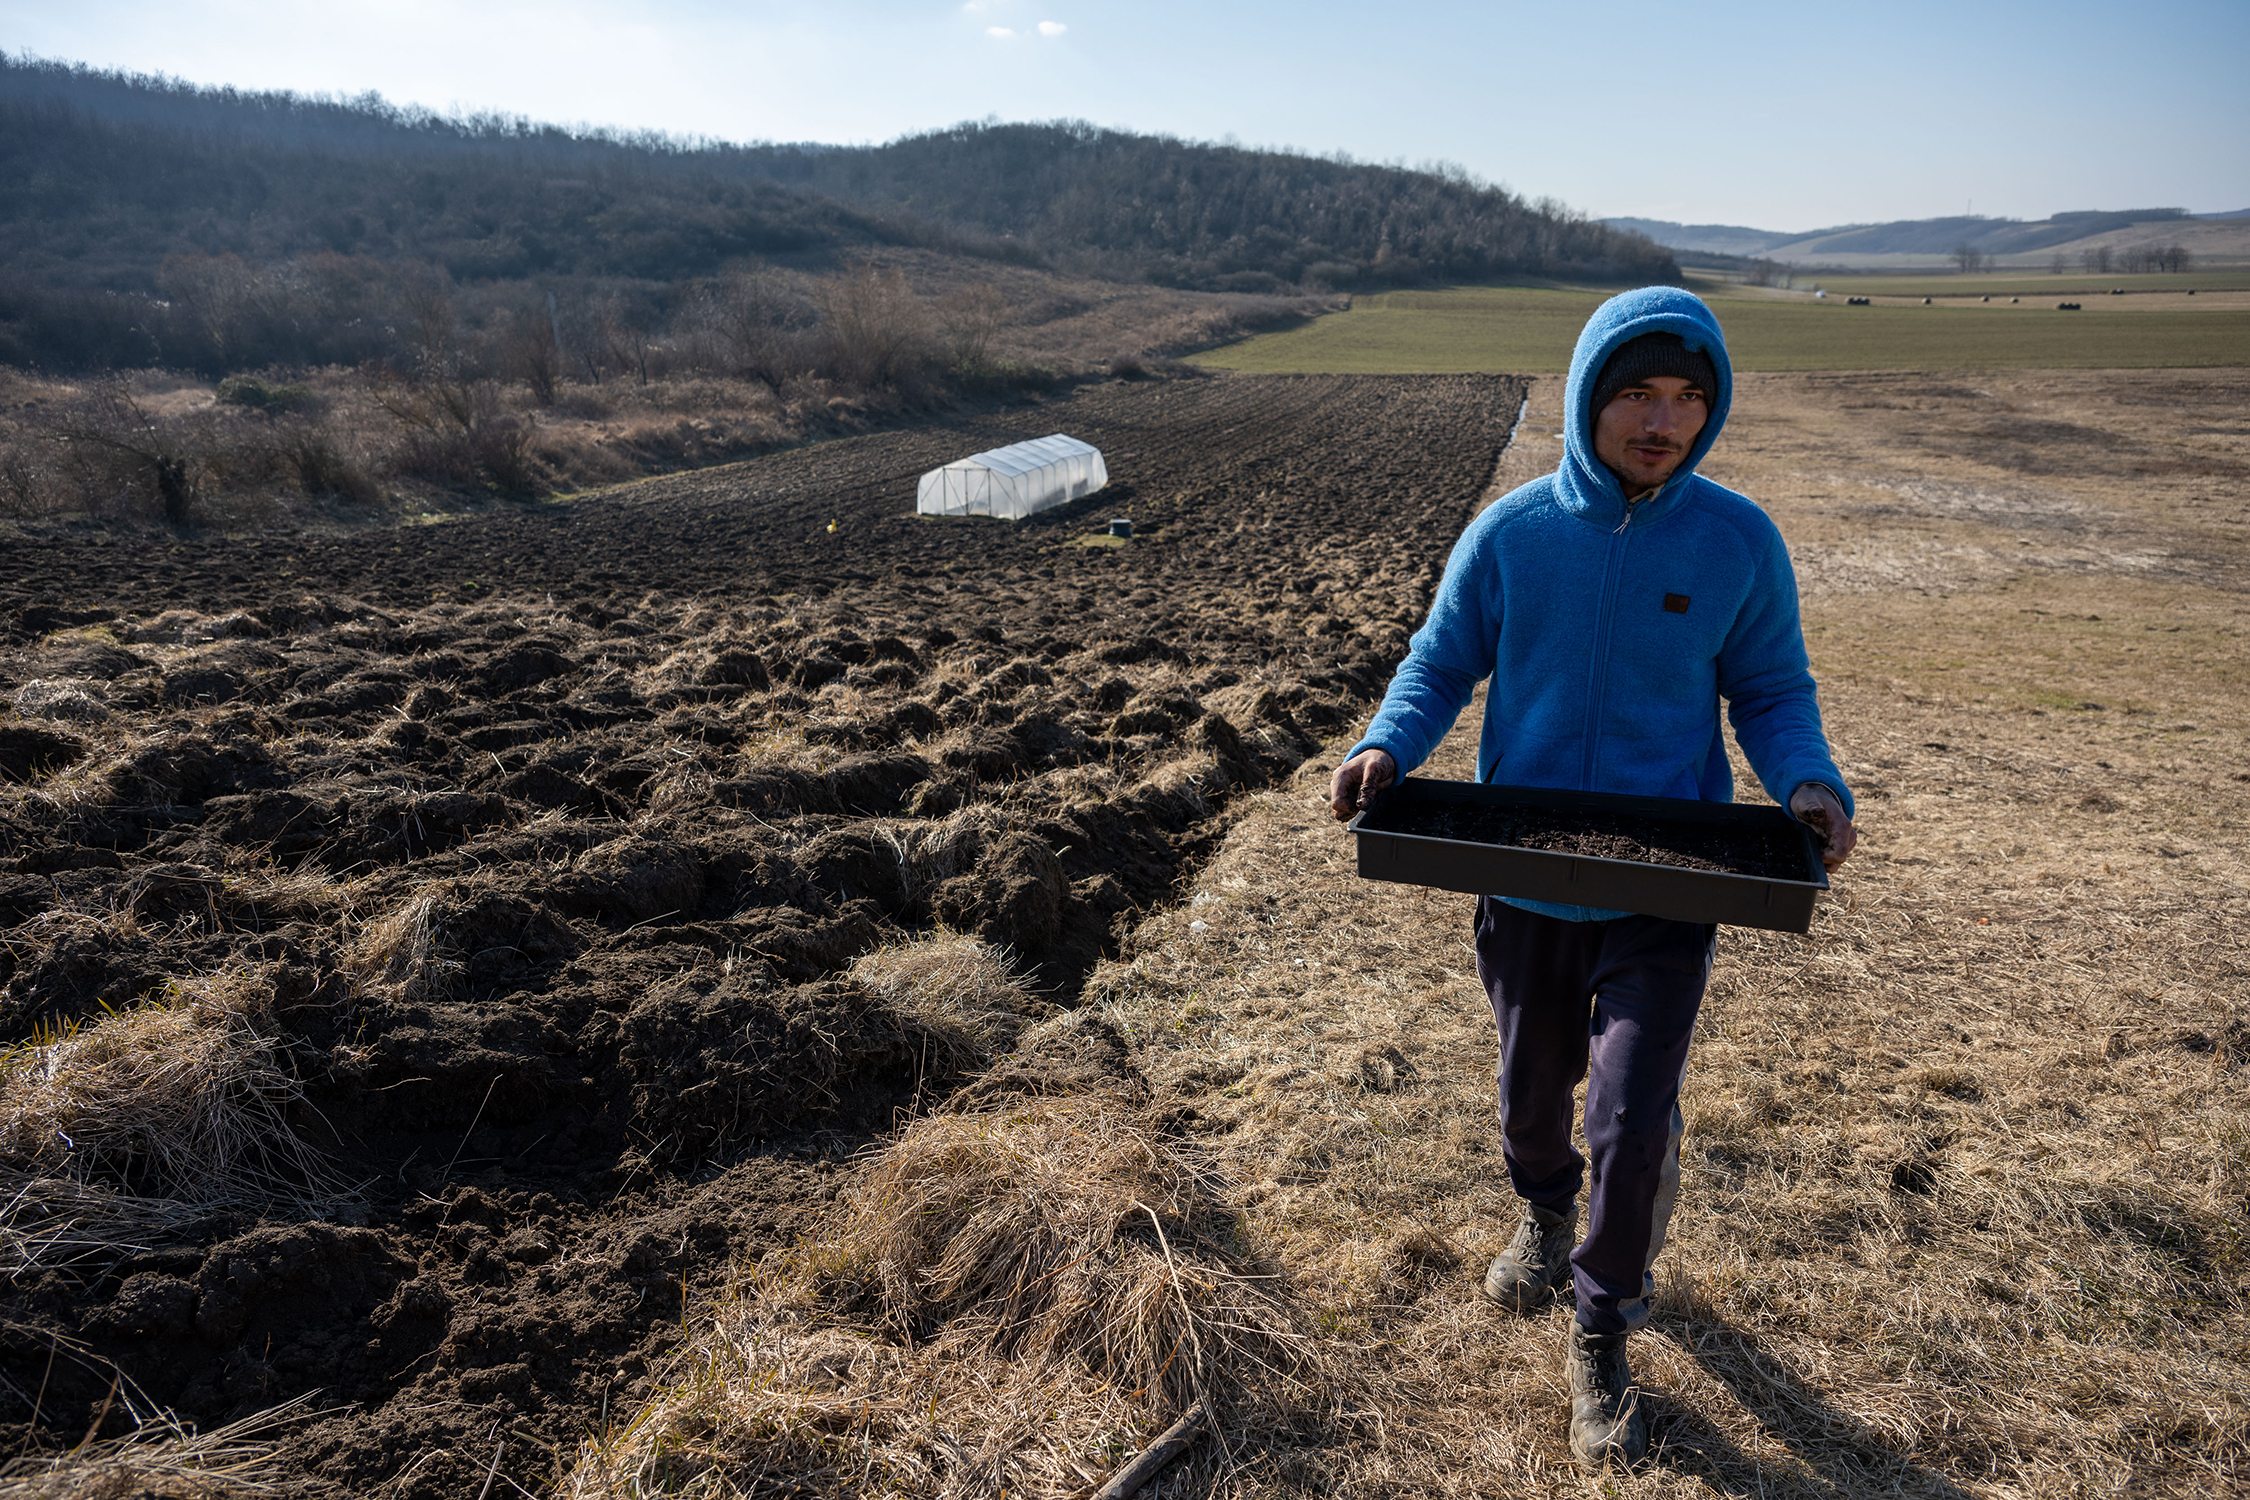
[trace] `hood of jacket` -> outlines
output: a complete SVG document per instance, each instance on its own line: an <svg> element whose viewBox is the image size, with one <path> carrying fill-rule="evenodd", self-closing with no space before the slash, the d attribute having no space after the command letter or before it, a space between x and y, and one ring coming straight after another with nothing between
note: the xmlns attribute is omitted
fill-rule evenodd
<svg viewBox="0 0 2250 1500"><path fill-rule="evenodd" d="M1619 346L1652 331L1676 334L1688 348L1706 353L1717 372L1719 390L1709 392L1709 416L1680 466L1658 490L1630 507L1636 527L1678 505L1698 464L1719 437L1731 404L1732 368L1718 321L1703 300L1679 288L1652 286L1623 293L1605 302L1590 316L1575 347L1566 384L1565 454L1557 474L1557 498L1564 508L1593 524L1614 529L1629 515L1624 489L1616 475L1595 456L1593 394L1602 367Z"/></svg>

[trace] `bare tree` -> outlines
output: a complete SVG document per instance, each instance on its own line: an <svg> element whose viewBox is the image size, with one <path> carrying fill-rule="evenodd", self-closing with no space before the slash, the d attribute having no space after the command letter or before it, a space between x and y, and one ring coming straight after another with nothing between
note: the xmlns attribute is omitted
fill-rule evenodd
<svg viewBox="0 0 2250 1500"><path fill-rule="evenodd" d="M946 297L939 314L951 364L957 371L972 374L985 370L990 363L992 343L1007 321L1007 302L997 287L985 282L964 288Z"/></svg>
<svg viewBox="0 0 2250 1500"><path fill-rule="evenodd" d="M210 358L221 367L259 361L271 353L260 354L261 335L287 320L288 285L285 273L275 268L255 268L234 254L218 255L174 255L159 268L159 287L182 309L205 344Z"/></svg>
<svg viewBox="0 0 2250 1500"><path fill-rule="evenodd" d="M815 360L808 340L819 313L814 302L801 294L779 271L760 270L738 275L699 297L688 312L692 340L703 348L705 361L734 374L761 381L777 394L785 381L806 371Z"/></svg>
<svg viewBox="0 0 2250 1500"><path fill-rule="evenodd" d="M408 441L403 468L432 479L456 485L483 484L504 495L523 496L536 493L539 485L530 461L530 430L524 422L504 410L497 382L449 341L425 346L407 368L373 365L366 372L371 398L399 423Z"/></svg>
<svg viewBox="0 0 2250 1500"><path fill-rule="evenodd" d="M820 341L822 370L848 385L868 390L907 384L928 364L934 343L928 313L899 271L860 265L844 278L822 284L815 298L821 314Z"/></svg>
<svg viewBox="0 0 2250 1500"><path fill-rule="evenodd" d="M584 342L590 383L599 384L598 366L603 364L620 373L634 376L638 384L645 387L650 383L652 361L656 346L650 330L620 296L611 293L594 304L590 330Z"/></svg>
<svg viewBox="0 0 2250 1500"><path fill-rule="evenodd" d="M527 306L516 309L507 320L500 335L501 362L508 372L523 381L536 404L550 408L556 400L563 371L563 353L555 329L555 319L549 307Z"/></svg>

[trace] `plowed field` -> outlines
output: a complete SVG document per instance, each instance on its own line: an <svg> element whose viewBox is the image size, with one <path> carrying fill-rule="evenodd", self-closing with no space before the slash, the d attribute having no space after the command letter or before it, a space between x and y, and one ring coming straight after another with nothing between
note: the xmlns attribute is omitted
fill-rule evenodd
<svg viewBox="0 0 2250 1500"><path fill-rule="evenodd" d="M1471 377L1221 378L1094 389L1053 407L843 442L525 512L330 538L42 537L0 553L0 1036L20 1080L62 1038L168 1008L192 1031L225 991L238 1040L293 1086L275 1116L304 1151L268 1153L264 1200L194 1200L156 1148L10 1137L0 1395L9 1440L54 1445L164 1407L213 1426L312 1391L327 1409L289 1439L304 1471L366 1494L474 1495L496 1449L560 1451L639 1395L643 1373L729 1258L784 1239L828 1197L834 1168L976 1063L852 973L866 952L943 929L1007 948L1055 1010L1135 914L1165 902L1242 792L1283 778L1379 691L1511 429L1521 382ZM1115 482L1104 496L1018 525L913 518L912 477L968 451L1060 429L1102 446ZM35 1205L62 1180L85 1202L157 1204L129 1236ZM1112 513L1139 525L1127 546L1083 545Z"/></svg>

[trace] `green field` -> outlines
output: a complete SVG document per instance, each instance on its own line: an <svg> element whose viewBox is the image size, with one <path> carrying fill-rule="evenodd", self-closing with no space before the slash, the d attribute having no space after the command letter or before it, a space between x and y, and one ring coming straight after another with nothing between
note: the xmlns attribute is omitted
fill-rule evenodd
<svg viewBox="0 0 2250 1500"><path fill-rule="evenodd" d="M1719 313L1736 367L1744 371L2178 367L2250 365L2250 300L2236 294L2201 304L2183 298L2085 297L2083 312L2057 312L2054 293L2021 302L1843 305L1844 294L1876 294L1873 278L1840 280L1827 301L1710 283L1695 285ZM1212 368L1267 373L1438 373L1562 371L1587 316L1609 293L1589 288L1523 285L1394 292L1355 298L1350 309L1283 332L1264 334L1196 356L1196 363ZM1886 278L1917 285L1942 278Z"/></svg>

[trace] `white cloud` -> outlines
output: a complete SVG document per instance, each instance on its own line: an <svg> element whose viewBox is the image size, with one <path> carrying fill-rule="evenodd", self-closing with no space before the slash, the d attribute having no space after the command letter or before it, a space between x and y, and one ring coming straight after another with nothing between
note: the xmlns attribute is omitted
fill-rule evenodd
<svg viewBox="0 0 2250 1500"><path fill-rule="evenodd" d="M1062 36L1068 29L1064 23L1050 20L1044 20L1038 23L1037 30L1042 37L1053 38Z"/></svg>
<svg viewBox="0 0 2250 1500"><path fill-rule="evenodd" d="M1004 40L1013 40L1018 33L1011 27L994 25L986 27L986 34L991 37Z"/></svg>
<svg viewBox="0 0 2250 1500"><path fill-rule="evenodd" d="M989 0L966 0L961 9L966 13L974 15L986 12L990 7Z"/></svg>

